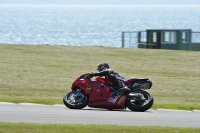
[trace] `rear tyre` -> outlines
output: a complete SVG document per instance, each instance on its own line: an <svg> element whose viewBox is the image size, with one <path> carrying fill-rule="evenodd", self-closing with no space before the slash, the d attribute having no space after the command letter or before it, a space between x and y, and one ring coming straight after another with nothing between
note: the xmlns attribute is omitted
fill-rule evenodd
<svg viewBox="0 0 200 133"><path fill-rule="evenodd" d="M87 106L88 104L88 97L85 93L85 92L78 89L74 91L71 91L65 94L63 98L63 102L65 106L71 109L81 109Z"/></svg>
<svg viewBox="0 0 200 133"><path fill-rule="evenodd" d="M135 97L133 98L129 98L128 97L126 101L126 105L130 110L134 111L143 112L149 109L153 105L154 101L154 100L151 94L146 91L142 90L135 90L135 91L130 94L129 93L130 97L131 97L132 94Z"/></svg>

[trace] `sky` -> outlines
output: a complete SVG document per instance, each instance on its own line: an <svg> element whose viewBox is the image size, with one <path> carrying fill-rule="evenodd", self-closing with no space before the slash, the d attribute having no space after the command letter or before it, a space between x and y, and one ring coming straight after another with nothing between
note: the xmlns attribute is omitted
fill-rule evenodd
<svg viewBox="0 0 200 133"><path fill-rule="evenodd" d="M0 4L91 4L100 5L105 4L122 5L200 5L200 0L0 0Z"/></svg>

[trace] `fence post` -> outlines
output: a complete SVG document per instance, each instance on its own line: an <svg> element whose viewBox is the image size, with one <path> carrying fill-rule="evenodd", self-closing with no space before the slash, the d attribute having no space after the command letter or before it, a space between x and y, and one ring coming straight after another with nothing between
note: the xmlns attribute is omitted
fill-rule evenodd
<svg viewBox="0 0 200 133"><path fill-rule="evenodd" d="M122 48L124 48L124 32L122 32Z"/></svg>

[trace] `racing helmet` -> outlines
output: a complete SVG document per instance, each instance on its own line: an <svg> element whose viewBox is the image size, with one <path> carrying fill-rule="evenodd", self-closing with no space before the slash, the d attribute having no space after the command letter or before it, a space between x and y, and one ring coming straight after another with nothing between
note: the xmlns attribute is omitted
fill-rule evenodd
<svg viewBox="0 0 200 133"><path fill-rule="evenodd" d="M100 72L101 71L105 68L109 69L110 67L108 63L102 63L97 66L97 70Z"/></svg>

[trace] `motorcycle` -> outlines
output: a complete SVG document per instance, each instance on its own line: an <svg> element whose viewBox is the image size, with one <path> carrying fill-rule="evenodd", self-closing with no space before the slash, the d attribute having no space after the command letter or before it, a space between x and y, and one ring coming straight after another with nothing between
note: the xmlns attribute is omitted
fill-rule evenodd
<svg viewBox="0 0 200 133"><path fill-rule="evenodd" d="M80 76L73 82L71 87L71 91L65 94L63 98L63 102L65 106L71 109L81 109L87 106L89 107L96 108L102 108L110 110L117 109L125 109L127 108L133 111L143 112L149 109L153 104L154 100L151 94L146 91L147 90L151 88L152 84L151 80L147 78L131 78L123 82L131 91L131 93L127 95L123 95L119 90L115 89L113 89L114 87L104 78L99 76L94 79L96 80L91 80L92 78L88 76L88 73Z"/></svg>

